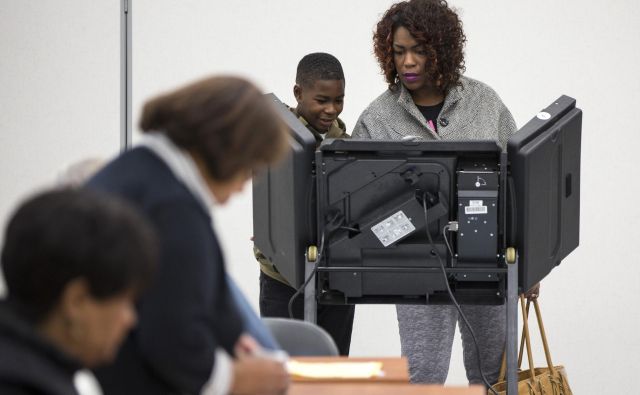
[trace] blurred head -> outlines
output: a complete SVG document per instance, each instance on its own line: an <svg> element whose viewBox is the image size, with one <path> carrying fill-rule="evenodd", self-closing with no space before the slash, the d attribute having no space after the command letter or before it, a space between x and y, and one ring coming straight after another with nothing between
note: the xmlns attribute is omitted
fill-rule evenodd
<svg viewBox="0 0 640 395"><path fill-rule="evenodd" d="M423 89L444 92L450 87L457 84L461 75L464 71L464 57L463 50L466 39L463 30L461 21L455 11L450 8L445 0L411 0L397 3L387 10L377 25L373 37L375 54L390 89L394 89L395 84L399 81L411 92Z"/></svg>
<svg viewBox="0 0 640 395"><path fill-rule="evenodd" d="M327 132L332 124L338 117L343 109L345 85L345 80L341 64L335 56L325 53L313 53L303 57L298 64L294 89L294 93L297 103L296 112L301 116L316 130L321 133Z"/></svg>
<svg viewBox="0 0 640 395"><path fill-rule="evenodd" d="M93 158L87 158L74 162L62 171L58 176L56 182L57 186L64 187L79 187L81 186L104 166L105 162L102 158L91 157Z"/></svg>
<svg viewBox="0 0 640 395"><path fill-rule="evenodd" d="M62 189L42 193L24 202L13 215L7 226L1 260L8 291L8 301L20 315L57 346L90 367L112 359L127 332L135 323L136 318L134 306L135 297L149 280L156 263L157 250L155 236L146 221L132 208L121 200L85 190Z"/></svg>
<svg viewBox="0 0 640 395"><path fill-rule="evenodd" d="M212 193L219 203L224 203L234 193L240 190L254 171L275 162L284 154L286 147L287 129L276 113L274 105L251 83L241 78L225 76L218 76L205 79L152 99L145 104L140 122L140 127L144 133L163 133L176 145L190 153L210 187Z"/></svg>

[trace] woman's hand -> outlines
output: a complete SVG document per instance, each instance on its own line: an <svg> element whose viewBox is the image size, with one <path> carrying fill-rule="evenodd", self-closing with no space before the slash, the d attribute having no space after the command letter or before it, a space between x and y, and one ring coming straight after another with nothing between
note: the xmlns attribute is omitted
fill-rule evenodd
<svg viewBox="0 0 640 395"><path fill-rule="evenodd" d="M231 393L239 395L251 395L255 394L274 395L286 393L289 383L289 376L284 363L269 358L254 356L241 356L234 363L234 373L233 382L231 388Z"/></svg>
<svg viewBox="0 0 640 395"><path fill-rule="evenodd" d="M251 336L247 334L242 334L238 339L234 347L234 352L236 357L255 355L259 354L262 348L256 340Z"/></svg>
<svg viewBox="0 0 640 395"><path fill-rule="evenodd" d="M540 290L540 283L537 283L528 290L525 294L525 298L533 300L538 298Z"/></svg>
<svg viewBox="0 0 640 395"><path fill-rule="evenodd" d="M234 363L234 376L231 388L231 393L239 395L259 394L270 395L282 394L286 392L289 384L289 376L284 363L268 356L267 354L253 337L243 334L238 340L234 348L236 359Z"/></svg>

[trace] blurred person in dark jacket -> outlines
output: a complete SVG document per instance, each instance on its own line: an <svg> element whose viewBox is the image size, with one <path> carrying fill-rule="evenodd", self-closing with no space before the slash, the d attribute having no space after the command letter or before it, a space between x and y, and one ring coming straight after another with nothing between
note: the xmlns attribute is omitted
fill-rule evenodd
<svg viewBox="0 0 640 395"><path fill-rule="evenodd" d="M224 204L247 183L253 172L278 160L286 150L286 130L273 105L252 83L237 77L219 76L204 79L152 99L145 104L139 125L144 134L140 144L108 164L87 183L87 187L123 197L137 206L151 222L158 233L161 247L158 274L138 306L139 324L126 340L114 364L95 372L106 394L224 394L228 393L273 394L284 392L288 385L288 375L282 362L264 356L265 352L246 331L239 309L231 294L222 253L213 223L212 208Z"/></svg>
<svg viewBox="0 0 640 395"><path fill-rule="evenodd" d="M83 367L94 367L112 360L128 331L136 322L134 299L147 283L156 264L157 248L155 237L150 226L136 211L123 201L82 190L60 189L42 193L25 201L13 215L8 224L3 245L1 260L9 297L0 303L0 393L4 395L31 394L71 395L77 393L73 380L76 372Z"/></svg>

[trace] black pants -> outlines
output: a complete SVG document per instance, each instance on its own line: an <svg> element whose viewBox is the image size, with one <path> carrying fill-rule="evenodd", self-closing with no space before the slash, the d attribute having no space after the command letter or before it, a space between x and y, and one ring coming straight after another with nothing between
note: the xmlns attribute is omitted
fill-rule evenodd
<svg viewBox="0 0 640 395"><path fill-rule="evenodd" d="M317 314L317 324L328 332L334 340L341 355L349 355L355 307L352 305L318 305ZM259 301L260 313L262 317L274 317L289 318L288 307L289 300L296 293L295 289L278 281L260 272L260 292ZM303 319L304 315L304 295L300 294L293 303L292 310L295 319Z"/></svg>

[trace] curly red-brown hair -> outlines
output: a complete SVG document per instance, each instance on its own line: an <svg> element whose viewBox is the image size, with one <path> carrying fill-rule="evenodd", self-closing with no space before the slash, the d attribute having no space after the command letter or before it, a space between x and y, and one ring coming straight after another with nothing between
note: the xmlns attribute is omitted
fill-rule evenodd
<svg viewBox="0 0 640 395"><path fill-rule="evenodd" d="M398 80L398 74L394 64L393 35L396 29L400 27L405 27L418 43L422 44L427 55L426 71L433 84L444 91L449 87L459 83L459 78L465 70L463 49L466 41L461 21L455 11L450 8L445 0L410 0L394 4L385 13L377 25L373 35L374 52L390 89L394 89Z"/></svg>

